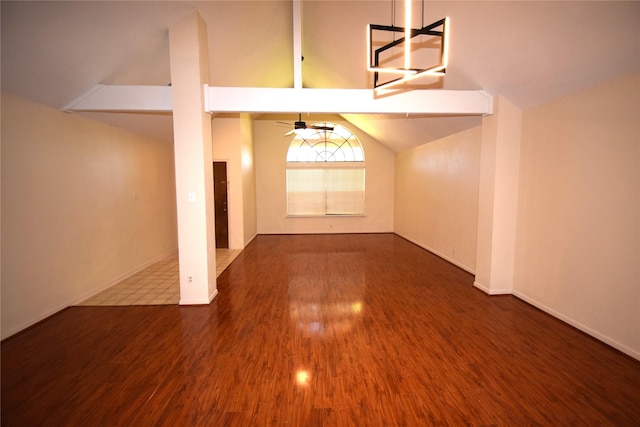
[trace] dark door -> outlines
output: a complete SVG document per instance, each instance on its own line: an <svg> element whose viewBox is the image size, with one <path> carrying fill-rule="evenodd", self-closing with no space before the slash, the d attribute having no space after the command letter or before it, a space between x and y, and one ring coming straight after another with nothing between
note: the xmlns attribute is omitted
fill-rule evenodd
<svg viewBox="0 0 640 427"><path fill-rule="evenodd" d="M216 248L229 248L228 237L228 224L227 181L227 166L226 162L213 162L214 188L214 200L215 222L216 244Z"/></svg>

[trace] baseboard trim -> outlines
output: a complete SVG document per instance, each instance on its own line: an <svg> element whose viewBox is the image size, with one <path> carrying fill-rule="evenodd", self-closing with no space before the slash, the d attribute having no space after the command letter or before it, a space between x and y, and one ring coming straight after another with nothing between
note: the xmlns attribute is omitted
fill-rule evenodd
<svg viewBox="0 0 640 427"><path fill-rule="evenodd" d="M473 286L478 289L487 294L490 295L490 293L489 288L476 281L474 281Z"/></svg>
<svg viewBox="0 0 640 427"><path fill-rule="evenodd" d="M210 300L206 298L204 299L180 299L179 304L180 306L187 305L208 305L210 304Z"/></svg>
<svg viewBox="0 0 640 427"><path fill-rule="evenodd" d="M62 304L52 309L45 311L43 314L39 315L32 319L22 324L8 330L2 330L2 335L1 340L3 341L10 338L15 335L25 331L50 317L58 313L67 308L73 304Z"/></svg>
<svg viewBox="0 0 640 427"><path fill-rule="evenodd" d="M408 236L397 232L393 232L398 236L432 253L437 256L458 267L474 275L476 270L459 262L424 244Z"/></svg>
<svg viewBox="0 0 640 427"><path fill-rule="evenodd" d="M640 352L634 350L600 333L577 321L539 302L523 293L517 291L513 291L512 294L518 298L535 307L560 320L593 337L629 356L637 360L640 360Z"/></svg>
<svg viewBox="0 0 640 427"><path fill-rule="evenodd" d="M258 233L255 233L253 236L244 243L244 247L238 249L243 249L247 247L258 235Z"/></svg>
<svg viewBox="0 0 640 427"><path fill-rule="evenodd" d="M143 264L130 271L115 278L98 288L98 290L92 290L84 293L42 313L36 316L32 319L8 330L2 330L1 340L6 339L20 332L25 330L67 308L75 305L92 297L143 270L153 264L169 256L175 255L178 250L176 248L159 255L147 261Z"/></svg>
<svg viewBox="0 0 640 427"><path fill-rule="evenodd" d="M101 287L97 291L93 290L74 299L67 306L72 306L88 299L119 283L124 280L125 280L150 266L168 257L177 255L178 249L176 248L163 253L149 260L126 273L122 274Z"/></svg>
<svg viewBox="0 0 640 427"><path fill-rule="evenodd" d="M489 295L511 295L512 291L509 289L491 289L477 281L474 281L473 286L477 288L485 293Z"/></svg>

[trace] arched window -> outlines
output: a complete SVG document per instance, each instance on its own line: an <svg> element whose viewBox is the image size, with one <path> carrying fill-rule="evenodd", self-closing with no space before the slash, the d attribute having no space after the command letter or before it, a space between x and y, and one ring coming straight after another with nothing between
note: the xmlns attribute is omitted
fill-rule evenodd
<svg viewBox="0 0 640 427"><path fill-rule="evenodd" d="M286 184L287 188L287 214L291 216L364 215L365 185L365 165L363 148L356 136L343 126L333 123L323 122L314 124L308 128L297 130L287 152Z"/></svg>

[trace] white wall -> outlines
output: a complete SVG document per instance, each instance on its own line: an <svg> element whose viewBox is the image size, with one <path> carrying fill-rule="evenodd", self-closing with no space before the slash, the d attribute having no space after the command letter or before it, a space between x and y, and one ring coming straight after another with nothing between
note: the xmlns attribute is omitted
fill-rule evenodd
<svg viewBox="0 0 640 427"><path fill-rule="evenodd" d="M636 74L524 111L517 229L514 294L635 357L640 359L640 74Z"/></svg>
<svg viewBox="0 0 640 427"><path fill-rule="evenodd" d="M394 229L395 233L433 252L468 271L474 272L476 260L476 240L478 209L478 186L480 158L481 127L477 127L396 154L395 165L395 202Z"/></svg>
<svg viewBox="0 0 640 427"><path fill-rule="evenodd" d="M336 233L393 232L394 153L349 123L336 116L323 117L318 115L311 118L306 118L308 122L321 121L328 121L342 125L353 132L360 141L364 149L366 166L365 177L365 215L350 217L309 217L303 218L287 217L286 208L286 155L292 137L285 137L284 134L288 129L278 124L276 119L261 117L254 122L258 230L259 234Z"/></svg>
<svg viewBox="0 0 640 427"><path fill-rule="evenodd" d="M136 271L141 267L177 250L176 210L173 153L172 145L146 138L130 132L60 111L3 93L2 98L2 303L2 339L70 305L77 303Z"/></svg>

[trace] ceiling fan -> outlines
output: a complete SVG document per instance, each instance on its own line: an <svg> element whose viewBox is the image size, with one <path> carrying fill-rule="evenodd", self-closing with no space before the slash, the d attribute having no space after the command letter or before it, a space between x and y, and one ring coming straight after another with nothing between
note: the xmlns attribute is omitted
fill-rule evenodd
<svg viewBox="0 0 640 427"><path fill-rule="evenodd" d="M306 129L323 130L327 131L331 131L335 128L333 126L319 125L311 125L307 126L306 122L302 121L300 113L299 116L299 120L293 123L294 128L287 132L284 136L289 136L295 133L300 130ZM290 123L277 122L283 124L291 125Z"/></svg>

